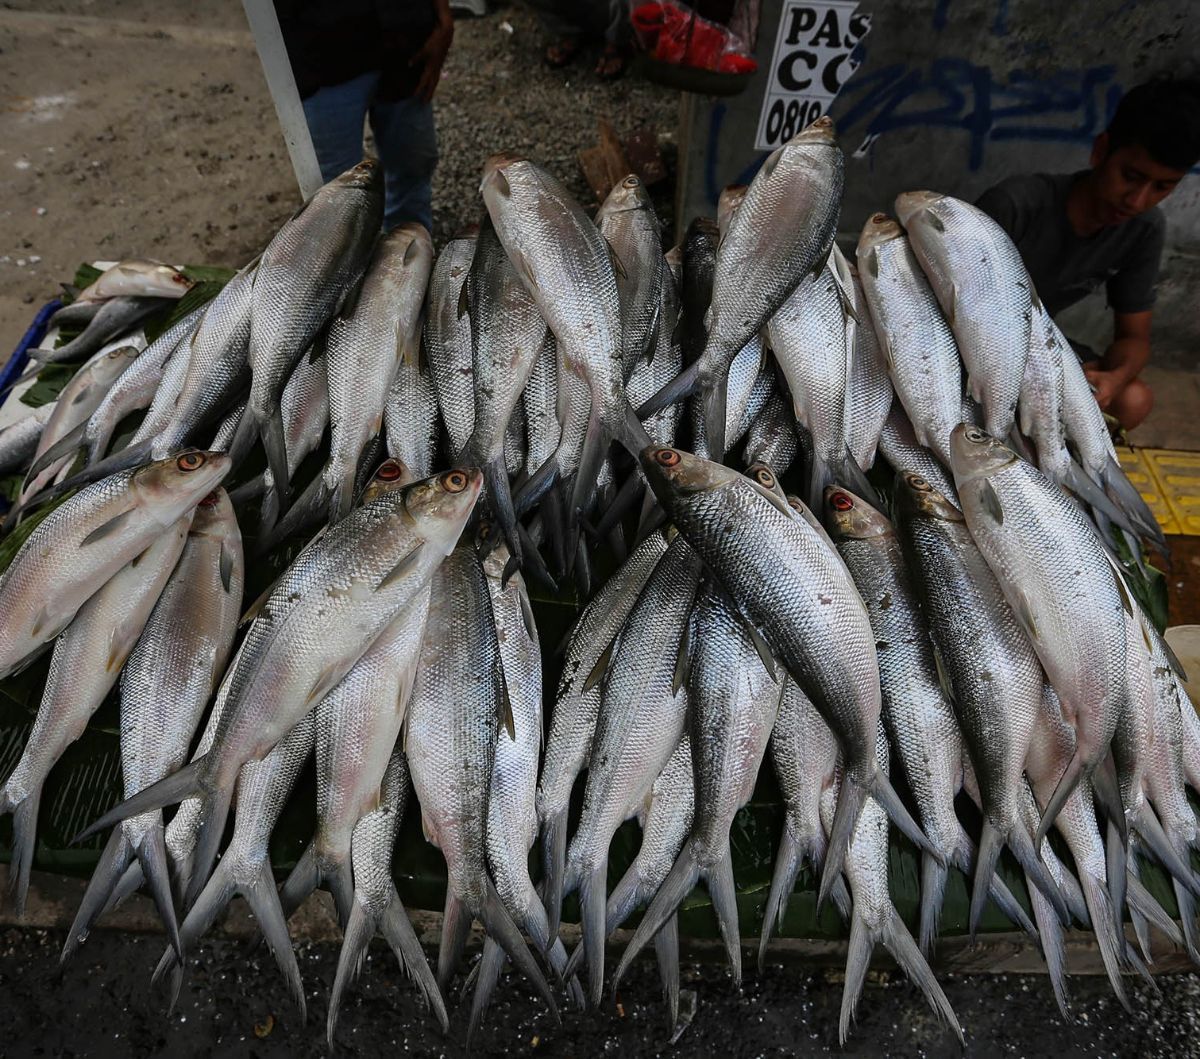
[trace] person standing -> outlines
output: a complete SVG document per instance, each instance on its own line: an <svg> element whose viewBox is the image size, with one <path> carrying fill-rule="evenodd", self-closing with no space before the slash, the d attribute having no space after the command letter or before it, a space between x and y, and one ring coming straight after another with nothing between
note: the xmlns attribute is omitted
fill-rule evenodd
<svg viewBox="0 0 1200 1059"><path fill-rule="evenodd" d="M323 178L328 181L362 160L364 120L369 121L385 176L385 231L413 220L432 230L432 178L438 159L432 100L455 30L448 0L275 0L275 7Z"/></svg>
<svg viewBox="0 0 1200 1059"><path fill-rule="evenodd" d="M1132 88L1121 100L1107 129L1093 141L1089 169L1067 174L1032 174L1009 177L986 191L976 202L1013 238L1045 309L1053 316L1104 284L1114 323L1114 339L1103 355L1074 343L1101 409L1113 416L1128 431L1143 421L1153 406L1153 393L1140 375L1150 357L1151 320L1167 221L1158 207L1200 159L1200 80L1162 79Z"/></svg>

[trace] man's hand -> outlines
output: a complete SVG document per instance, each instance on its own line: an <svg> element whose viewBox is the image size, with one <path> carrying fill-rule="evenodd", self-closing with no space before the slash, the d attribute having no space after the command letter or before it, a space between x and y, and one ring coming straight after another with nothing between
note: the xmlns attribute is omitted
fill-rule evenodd
<svg viewBox="0 0 1200 1059"><path fill-rule="evenodd" d="M1093 389L1095 398L1101 410L1107 412L1114 401L1126 384L1126 380L1117 372L1107 371L1093 365L1085 365L1083 370L1089 382Z"/></svg>
<svg viewBox="0 0 1200 1059"><path fill-rule="evenodd" d="M440 9L438 21L422 47L412 59L410 65L414 67L421 66L421 73L414 91L414 96L424 102L430 102L435 92L440 78L441 70L454 37L454 23L446 2L444 14Z"/></svg>

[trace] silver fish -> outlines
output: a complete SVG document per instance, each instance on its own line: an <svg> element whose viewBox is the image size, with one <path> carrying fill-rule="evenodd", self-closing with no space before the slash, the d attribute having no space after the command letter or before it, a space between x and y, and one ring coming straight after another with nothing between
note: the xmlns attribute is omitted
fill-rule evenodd
<svg viewBox="0 0 1200 1059"><path fill-rule="evenodd" d="M35 349L30 351L30 356L41 366L52 363L77 362L93 355L109 342L130 334L141 321L164 305L164 301L157 297L121 296L106 301L88 323L84 331L75 338L55 349Z"/></svg>
<svg viewBox="0 0 1200 1059"><path fill-rule="evenodd" d="M940 683L931 635L903 555L901 542L892 524L866 502L835 486L825 490L825 520L867 607L875 635L883 699L883 721L917 805L922 828L946 863L923 854L919 946L928 954L936 935L950 863L970 876L975 862L975 847L957 818L953 801L962 786L964 748L962 732ZM997 875L983 881L1002 910L1016 923L1036 936L1033 925ZM950 634L968 642L978 656L985 647L950 618ZM941 596L932 596L930 612L940 620ZM1006 700L1002 688L997 699Z"/></svg>
<svg viewBox="0 0 1200 1059"><path fill-rule="evenodd" d="M471 318L466 314L462 294L474 253L477 233L472 231L452 239L441 251L433 265L427 293L424 344L431 379L441 416L449 438L451 452L455 454L463 451L474 424L474 401Z"/></svg>
<svg viewBox="0 0 1200 1059"><path fill-rule="evenodd" d="M170 266L154 260L133 258L120 261L107 269L77 295L76 302L102 301L123 296L140 296L167 299L180 299L194 286L195 282L180 271Z"/></svg>
<svg viewBox="0 0 1200 1059"><path fill-rule="evenodd" d="M1031 314L1041 307L1019 252L1007 234L992 218L972 204L927 190L899 194L895 206L914 252L928 278L954 334L967 371L971 396L983 406L987 431L997 437L1006 438L1013 427L1030 342Z"/></svg>
<svg viewBox="0 0 1200 1059"><path fill-rule="evenodd" d="M893 401L890 413L880 437L880 449L891 468L898 473L909 471L918 474L927 481L952 504L959 506L958 496L952 478L947 469L932 452L917 440L914 428L898 396Z"/></svg>
<svg viewBox="0 0 1200 1059"><path fill-rule="evenodd" d="M448 884L438 969L439 986L445 987L460 957L471 919L476 917L533 984L552 1011L556 1010L551 992L488 873L485 852L488 793L498 738L514 738L517 718L510 712L486 579L471 545L456 549L436 573L432 585L429 621L430 634L423 644L419 670L409 706L405 748L420 805L425 836L442 851L447 863ZM508 718L507 733L501 723L502 713Z"/></svg>
<svg viewBox="0 0 1200 1059"><path fill-rule="evenodd" d="M576 780L590 757L601 700L601 684L611 665L618 637L646 585L668 547L662 532L650 534L601 588L574 625L566 645L536 797L537 815L542 836L544 891L551 936L558 935L562 901L569 801Z"/></svg>
<svg viewBox="0 0 1200 1059"><path fill-rule="evenodd" d="M820 117L769 156L753 179L720 244L715 271L706 345L697 367L697 379L704 392L713 395L705 402L709 442L715 455L721 457L726 447L723 435L724 399L720 387L735 356L756 333L760 332L805 277L821 267L832 246L840 204L843 178L843 157L835 139L832 119Z"/></svg>
<svg viewBox="0 0 1200 1059"><path fill-rule="evenodd" d="M39 442L48 421L55 410L55 402L50 402L32 409L16 421L0 429L0 475L25 470L34 458L39 448Z"/></svg>
<svg viewBox="0 0 1200 1059"><path fill-rule="evenodd" d="M92 715L112 688L183 548L191 515L190 511L170 526L164 527L135 559L121 569L83 605L56 643L39 709L22 756L0 790L0 813L14 813L14 864L11 877L17 915L22 915L34 850L38 807L44 781L67 747L80 737Z"/></svg>
<svg viewBox="0 0 1200 1059"><path fill-rule="evenodd" d="M352 309L336 318L330 325L325 347L330 407L330 456L321 475L330 494L330 521L337 521L349 512L358 464L366 446L382 427L386 392L401 359L418 362L421 336L421 314L433 259L433 242L422 224L408 222L379 239Z"/></svg>
<svg viewBox="0 0 1200 1059"><path fill-rule="evenodd" d="M186 759L196 727L228 660L241 606L244 581L244 559L240 532L233 508L224 490L217 489L197 506L181 554L121 674L121 748L126 795L133 794L180 767ZM62 955L65 960L85 936L131 862L137 859L172 939L178 940L161 811L155 811L126 821L114 831L81 904Z"/></svg>
<svg viewBox="0 0 1200 1059"><path fill-rule="evenodd" d="M745 198L749 185L729 185L723 189L718 198L717 211L717 227L721 240L726 234L733 216Z"/></svg>
<svg viewBox="0 0 1200 1059"><path fill-rule="evenodd" d="M764 464L777 476L785 473L797 457L799 442L794 416L787 403L774 387L772 379L768 378L768 398L760 412L756 415L747 432L743 460L747 465Z"/></svg>
<svg viewBox="0 0 1200 1059"><path fill-rule="evenodd" d="M1075 755L1046 811L1038 838L1045 833L1072 787L1085 775L1091 776L1107 755L1123 708L1127 685L1125 611L1132 608L1126 591L1086 516L1054 483L977 427L961 426L952 435L953 470L967 524L1042 664L1077 735ZM1100 776L1095 781L1098 793L1119 816L1119 795L1100 786Z"/></svg>
<svg viewBox="0 0 1200 1059"><path fill-rule="evenodd" d="M596 216L596 224L612 251L620 303L623 373L627 383L639 359L650 351L659 325L665 266L659 222L643 182L634 174L630 174L612 188Z"/></svg>
<svg viewBox="0 0 1200 1059"><path fill-rule="evenodd" d="M381 164L368 158L323 186L274 236L255 267L250 312L249 359L252 366L252 382L243 430L259 429L277 485L282 489L286 466L282 424L278 416L280 395L297 361L310 346L322 327L343 308L362 277L383 218L383 177Z"/></svg>
<svg viewBox="0 0 1200 1059"><path fill-rule="evenodd" d="M614 976L614 988L641 949L674 914L700 878L704 880L712 899L735 983L741 980L740 936L730 837L734 817L751 797L781 701L783 682L765 668L754 641L733 605L721 590L711 585L699 594L692 618L692 656L689 660L688 697L691 704L691 740L696 786L695 818L688 840L625 951Z"/></svg>
<svg viewBox="0 0 1200 1059"><path fill-rule="evenodd" d="M523 395L526 429L526 456L525 471L530 478L555 455L561 437L561 428L557 415L558 373L554 334L547 329L542 349L537 356Z"/></svg>
<svg viewBox="0 0 1200 1059"><path fill-rule="evenodd" d="M81 606L119 570L141 553L223 479L230 466L225 455L190 450L174 458L116 474L85 488L50 513L25 541L0 579L0 679L31 662L72 620Z"/></svg>
<svg viewBox="0 0 1200 1059"><path fill-rule="evenodd" d="M822 902L841 870L850 836L868 793L874 796L915 843L938 856L900 801L875 757L874 731L882 705L874 637L865 608L845 567L824 536L780 499L733 470L669 448L644 452L641 463L658 499L679 530L738 605L739 611L764 642L763 653L773 652L808 695L838 737L850 782L844 785L819 893Z"/></svg>
<svg viewBox="0 0 1200 1059"><path fill-rule="evenodd" d="M395 886L392 876L392 855L397 834L408 801L409 771L403 750L396 746L381 785L379 806L361 818L355 826L352 843L352 859L355 890L353 907L346 928L335 979L331 992L327 1022L327 1040L332 1050L340 1003L345 990L360 970L370 941L377 931L382 934L403 968L413 978L425 1001L437 1018L444 1034L448 1029L448 1019L443 999Z"/></svg>
<svg viewBox="0 0 1200 1059"><path fill-rule="evenodd" d="M858 466L865 471L874 465L880 435L890 410L894 395L885 357L871 321L870 310L858 271L852 266L850 270L853 278L853 306L857 322L847 387L846 411L847 421L847 445Z"/></svg>
<svg viewBox="0 0 1200 1059"><path fill-rule="evenodd" d="M388 392L384 415L387 450L389 456L402 462L418 477L427 477L433 473L438 430L436 399L429 374L420 365L401 360Z"/></svg>
<svg viewBox="0 0 1200 1059"><path fill-rule="evenodd" d="M564 894L580 888L583 937L591 1001L598 1005L603 987L607 865L611 841L620 824L635 813L680 741L686 720L688 696L679 677L679 657L686 650L689 615L700 577L700 562L683 538L676 538L658 564L625 624L605 681L589 761L582 816L568 849Z"/></svg>
<svg viewBox="0 0 1200 1059"><path fill-rule="evenodd" d="M961 420L962 372L958 349L951 329L901 227L886 214L876 213L868 220L861 233L857 249L858 269L870 315L897 397L912 424L917 443L934 452L945 467L950 467L949 434Z"/></svg>
<svg viewBox="0 0 1200 1059"><path fill-rule="evenodd" d="M921 990L934 1013L951 1028L962 1043L965 1037L949 1002L896 909L889 893L889 847L887 814L877 802L869 800L855 827L845 863L845 871L852 899L850 935L839 1025L839 1043L845 1045L874 948L880 942L889 951L906 974ZM838 789L846 782L846 772L840 768L837 782L823 793L820 806L822 821L827 833L832 833L836 825L836 808L842 797ZM876 755L883 769L888 768L888 743L884 725L879 722L875 744Z"/></svg>
<svg viewBox="0 0 1200 1059"><path fill-rule="evenodd" d="M454 470L378 498L334 526L301 555L277 583L251 625L239 655L222 684L231 688L211 752L119 805L90 826L93 832L127 817L198 794L204 799L204 821L195 855L193 891L208 879L239 771L247 761L259 760L336 686L401 609L420 592L457 539L478 495L481 480L476 472Z"/></svg>

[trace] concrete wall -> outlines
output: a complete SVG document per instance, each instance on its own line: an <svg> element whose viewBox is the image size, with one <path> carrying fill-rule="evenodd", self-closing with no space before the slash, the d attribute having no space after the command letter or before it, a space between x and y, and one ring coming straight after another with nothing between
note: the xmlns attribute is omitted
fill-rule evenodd
<svg viewBox="0 0 1200 1059"><path fill-rule="evenodd" d="M924 186L970 199L1007 174L1032 171L1066 172L1086 166L1090 144L1123 90L1158 72L1200 72L1200 5L1175 0L860 0L858 11L871 15L871 28L854 55L861 63L830 107L848 163L841 233L851 246L866 216L879 209L889 210L898 192ZM763 156L753 145L776 37L782 0L765 0L757 51L760 71L744 95L725 100L685 96L681 159L680 218L714 212L716 196L725 184L749 180ZM1170 226L1155 326L1156 362L1193 366L1200 351L1200 313L1196 312L1200 278L1200 177L1192 173L1164 204ZM1103 345L1108 314L1100 297L1072 310L1068 323L1074 336Z"/></svg>

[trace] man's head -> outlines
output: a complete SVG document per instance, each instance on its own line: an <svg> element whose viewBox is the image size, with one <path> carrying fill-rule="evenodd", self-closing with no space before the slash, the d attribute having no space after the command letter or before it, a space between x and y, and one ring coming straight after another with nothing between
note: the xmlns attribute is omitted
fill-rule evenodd
<svg viewBox="0 0 1200 1059"><path fill-rule="evenodd" d="M1170 194L1190 168L1200 161L1200 80L1154 80L1135 87L1122 98L1106 131L1095 138L1091 158L1093 170L1090 179L1093 207L1101 224L1116 226L1155 206Z"/></svg>

